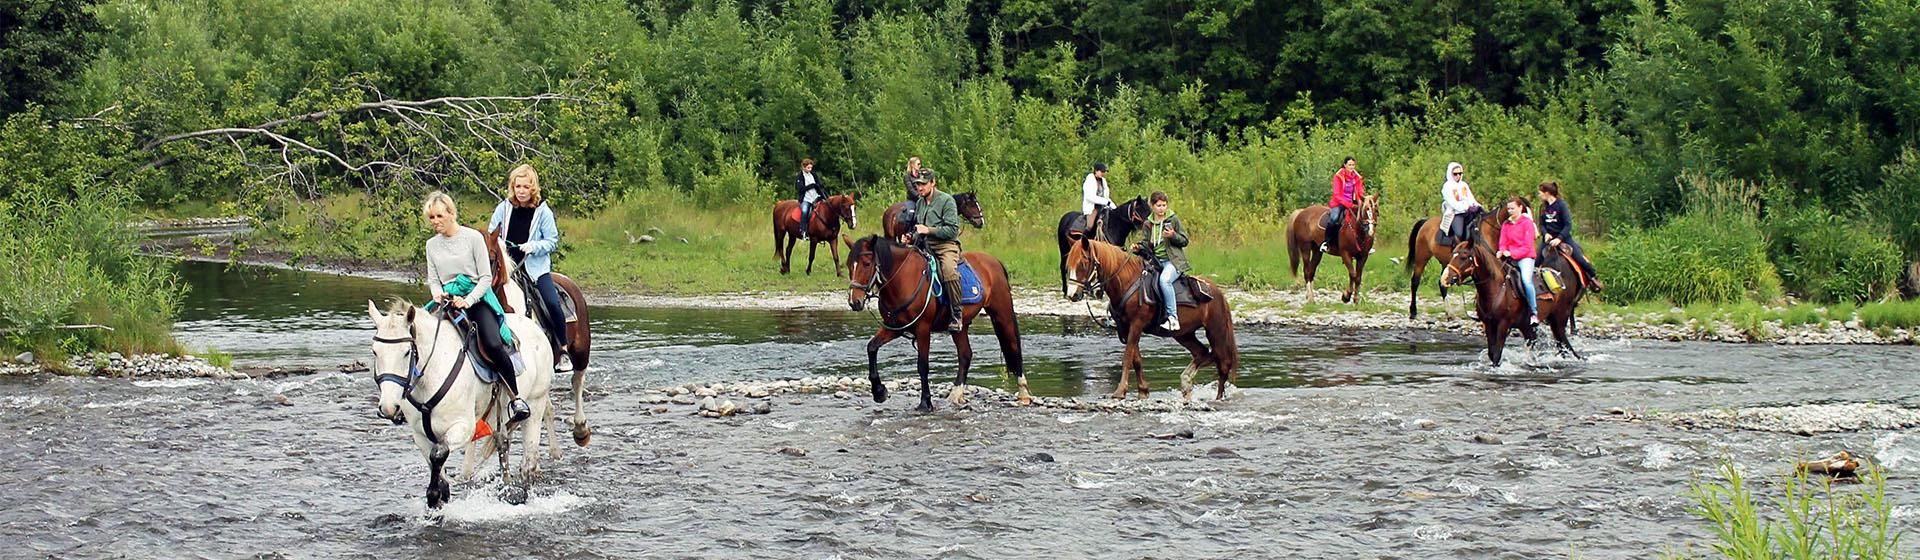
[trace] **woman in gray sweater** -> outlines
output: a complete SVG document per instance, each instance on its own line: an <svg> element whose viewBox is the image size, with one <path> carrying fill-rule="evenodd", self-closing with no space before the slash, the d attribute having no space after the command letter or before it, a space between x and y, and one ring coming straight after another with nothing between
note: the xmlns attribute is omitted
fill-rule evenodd
<svg viewBox="0 0 1920 560"><path fill-rule="evenodd" d="M513 334L502 325L506 314L492 293L492 269L484 238L478 231L458 224L456 206L451 197L439 190L428 195L423 205L423 215L436 234L426 242L425 251L428 268L426 280L435 303L468 310L467 317L475 325L487 358L501 374L514 397L510 405L514 422L524 420L530 413L530 407L518 396L517 381L518 367L507 346Z"/></svg>

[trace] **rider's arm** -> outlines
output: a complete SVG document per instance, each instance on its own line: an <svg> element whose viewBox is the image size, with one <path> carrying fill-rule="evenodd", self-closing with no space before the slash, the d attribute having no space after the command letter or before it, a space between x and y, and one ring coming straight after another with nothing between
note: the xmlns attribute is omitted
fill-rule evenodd
<svg viewBox="0 0 1920 560"><path fill-rule="evenodd" d="M943 240L956 240L960 233L960 221L956 206L949 197L945 203L938 205L931 209L935 214L929 222L932 228L931 236Z"/></svg>
<svg viewBox="0 0 1920 560"><path fill-rule="evenodd" d="M440 276L434 260L430 242L426 251L427 257L427 274L425 278L425 282L429 287L432 298L437 301L446 295L439 280Z"/></svg>
<svg viewBox="0 0 1920 560"><path fill-rule="evenodd" d="M1172 246L1183 248L1188 245L1189 239L1185 231L1182 223L1177 216L1168 218L1173 231L1173 235L1165 240Z"/></svg>
<svg viewBox="0 0 1920 560"><path fill-rule="evenodd" d="M1453 182L1449 182L1443 188L1443 209L1447 214L1454 215L1465 212L1470 205L1462 185L1457 185Z"/></svg>
<svg viewBox="0 0 1920 560"><path fill-rule="evenodd" d="M547 255L557 250L559 239L559 234L553 212L549 206L542 205L535 212L533 229L529 237L528 241L519 245L520 250L530 255Z"/></svg>
<svg viewBox="0 0 1920 560"><path fill-rule="evenodd" d="M1099 179L1092 174L1088 174L1083 182L1083 201L1094 204L1096 207L1103 206L1110 206L1113 202L1107 197L1099 194Z"/></svg>
<svg viewBox="0 0 1920 560"><path fill-rule="evenodd" d="M496 206L487 226L487 231L493 231L498 229L507 219L509 215L511 206L509 201L503 200Z"/></svg>

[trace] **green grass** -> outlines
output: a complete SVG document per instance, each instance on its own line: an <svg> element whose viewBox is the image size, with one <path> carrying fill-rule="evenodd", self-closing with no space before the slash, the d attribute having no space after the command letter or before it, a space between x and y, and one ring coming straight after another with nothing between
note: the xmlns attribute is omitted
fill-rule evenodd
<svg viewBox="0 0 1920 560"><path fill-rule="evenodd" d="M200 356L210 365L222 368L232 368L234 359L232 355L213 348L209 347Z"/></svg>
<svg viewBox="0 0 1920 560"><path fill-rule="evenodd" d="M1717 540L1710 547L1722 557L1736 559L1887 559L1904 557L1899 548L1901 535L1892 529L1893 505L1886 496L1886 476L1877 468L1864 468L1861 487L1844 490L1825 477L1813 478L1799 472L1782 475L1778 488L1754 489L1731 462L1722 462L1718 470L1724 482L1693 481L1688 496L1694 504L1688 510L1710 524ZM1769 500L1756 494L1769 490L1776 494ZM1670 554L1670 558L1688 558L1692 555Z"/></svg>

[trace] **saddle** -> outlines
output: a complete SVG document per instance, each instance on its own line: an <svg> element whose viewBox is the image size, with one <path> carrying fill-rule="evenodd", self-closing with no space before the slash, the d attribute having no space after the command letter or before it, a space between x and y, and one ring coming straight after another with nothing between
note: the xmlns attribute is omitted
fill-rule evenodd
<svg viewBox="0 0 1920 560"><path fill-rule="evenodd" d="M490 385L497 383L500 379L497 369L504 366L491 363L485 358L486 353L482 347L477 328L466 318L465 313L458 313L449 319L455 326L469 362L477 377L484 383ZM521 360L516 344L508 344L507 348L514 363ZM518 364L505 364L504 367L513 367Z"/></svg>
<svg viewBox="0 0 1920 560"><path fill-rule="evenodd" d="M1537 299L1546 300L1551 296L1556 296L1567 288L1560 272L1553 268L1541 266L1535 266L1533 283L1537 290ZM1524 294L1524 288L1520 282L1521 276L1518 271L1518 267L1510 263L1503 263L1507 271L1507 282L1516 294Z"/></svg>
<svg viewBox="0 0 1920 560"><path fill-rule="evenodd" d="M970 265L963 258L957 265L957 270L960 277L960 284L958 288L961 295L959 303L963 305L971 305L978 304L984 301L984 288ZM922 250L922 254L930 265L929 272L932 278L931 282L935 297L944 304L951 305L947 293L947 289L939 277L938 270L938 259L929 251Z"/></svg>

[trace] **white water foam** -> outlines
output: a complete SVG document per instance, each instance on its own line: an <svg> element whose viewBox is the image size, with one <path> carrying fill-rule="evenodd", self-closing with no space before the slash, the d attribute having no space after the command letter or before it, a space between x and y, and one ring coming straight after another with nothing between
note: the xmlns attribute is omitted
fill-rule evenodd
<svg viewBox="0 0 1920 560"><path fill-rule="evenodd" d="M1875 451L1873 455L1877 463L1882 467L1891 469L1900 468L1904 465L1920 464L1920 442L1901 433L1887 433L1876 437L1874 441Z"/></svg>
<svg viewBox="0 0 1920 560"><path fill-rule="evenodd" d="M1438 525L1423 525L1413 529L1414 536L1417 540L1430 541L1446 540L1451 538L1453 533L1449 527Z"/></svg>
<svg viewBox="0 0 1920 560"><path fill-rule="evenodd" d="M443 519L450 521L483 523L510 520L521 518L546 516L573 510L590 501L586 499L563 491L549 496L529 496L525 503L517 505L501 501L491 486L467 492L464 496L457 496L439 511Z"/></svg>
<svg viewBox="0 0 1920 560"><path fill-rule="evenodd" d="M188 387L208 384L212 382L206 379L194 378L170 378L172 379L141 380L132 382L132 384L138 387L149 388L173 388Z"/></svg>
<svg viewBox="0 0 1920 560"><path fill-rule="evenodd" d="M1664 443L1653 443L1643 447L1644 455L1640 463L1641 467L1652 470L1661 470L1666 469L1674 465L1678 459L1688 453L1686 449L1675 445Z"/></svg>
<svg viewBox="0 0 1920 560"><path fill-rule="evenodd" d="M99 403L90 402L82 405L82 408L91 409L136 407L149 404L191 402L191 399L180 397L168 397L152 396L137 399Z"/></svg>

